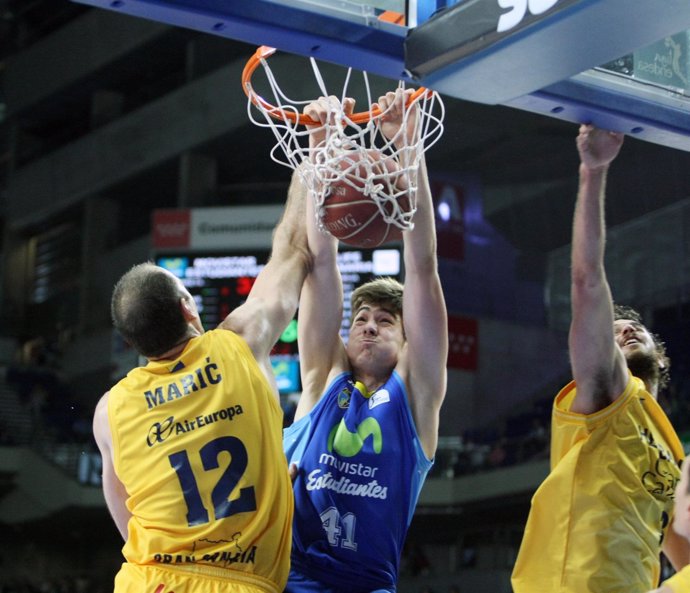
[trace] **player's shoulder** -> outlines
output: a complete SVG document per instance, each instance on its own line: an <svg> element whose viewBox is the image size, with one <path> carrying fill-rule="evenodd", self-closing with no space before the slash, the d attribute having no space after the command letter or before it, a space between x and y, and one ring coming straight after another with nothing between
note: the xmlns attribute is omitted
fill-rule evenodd
<svg viewBox="0 0 690 593"><path fill-rule="evenodd" d="M94 413L95 415L100 414L107 413L107 408L110 395L110 391L106 391L99 399L95 407Z"/></svg>
<svg viewBox="0 0 690 593"><path fill-rule="evenodd" d="M214 340L231 341L236 341L239 339L244 339L242 332L235 328L225 325L220 325L213 329L207 331L199 337L210 341Z"/></svg>
<svg viewBox="0 0 690 593"><path fill-rule="evenodd" d="M93 434L99 449L110 442L109 432L108 405L110 391L103 394L96 405L93 416L92 427Z"/></svg>

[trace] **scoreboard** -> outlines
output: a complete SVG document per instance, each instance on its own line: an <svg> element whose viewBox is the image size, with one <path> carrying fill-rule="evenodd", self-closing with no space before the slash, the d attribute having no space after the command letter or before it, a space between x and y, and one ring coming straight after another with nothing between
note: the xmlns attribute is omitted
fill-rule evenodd
<svg viewBox="0 0 690 593"><path fill-rule="evenodd" d="M204 329L214 329L231 311L245 301L257 276L268 260L270 249L255 249L246 252L235 251L231 253L186 251L160 253L155 258L156 264L170 271L179 277L195 299ZM350 295L354 289L365 282L380 276L390 276L402 281L402 258L401 249L395 245L376 249L361 249L345 247L338 253L338 265L343 280L344 296L344 314L341 327L341 335L346 341L348 333L350 313ZM287 393L299 390L299 375L297 337L297 321L295 317L283 333L271 354L271 358L281 392Z"/></svg>

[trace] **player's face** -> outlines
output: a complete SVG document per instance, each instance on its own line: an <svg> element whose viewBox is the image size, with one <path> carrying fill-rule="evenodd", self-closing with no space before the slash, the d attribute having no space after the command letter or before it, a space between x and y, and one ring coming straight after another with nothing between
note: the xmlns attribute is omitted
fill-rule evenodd
<svg viewBox="0 0 690 593"><path fill-rule="evenodd" d="M690 462L685 461L681 473L681 478L676 488L675 495L675 502L673 528L678 534L690 540L690 496L688 493Z"/></svg>
<svg viewBox="0 0 690 593"><path fill-rule="evenodd" d="M369 361L388 367L392 370L398 362L398 358L404 344L404 337L401 317L388 309L379 305L364 303L355 313L351 327L347 348L349 358L356 366Z"/></svg>
<svg viewBox="0 0 690 593"><path fill-rule="evenodd" d="M657 357L656 346L652 337L648 330L640 323L635 321L624 319L619 319L614 322L614 338L627 359L632 356L650 356Z"/></svg>

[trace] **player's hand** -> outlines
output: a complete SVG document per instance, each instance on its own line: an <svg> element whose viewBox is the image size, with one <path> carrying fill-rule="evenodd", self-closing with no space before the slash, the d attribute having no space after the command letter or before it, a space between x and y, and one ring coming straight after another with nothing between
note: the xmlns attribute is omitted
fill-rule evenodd
<svg viewBox="0 0 690 593"><path fill-rule="evenodd" d="M289 475L292 483L294 483L295 479L297 478L298 472L298 467L296 463L291 463L289 466Z"/></svg>
<svg viewBox="0 0 690 593"><path fill-rule="evenodd" d="M419 132L416 125L419 106L416 101L407 107L407 102L414 93L414 89L405 89L399 88L381 97L372 107L378 107L381 112L379 123L381 131L386 138L393 141L396 147L409 146L415 143ZM404 125L404 129L400 129Z"/></svg>
<svg viewBox="0 0 690 593"><path fill-rule="evenodd" d="M338 119L351 116L354 110L355 102L353 98L345 98L342 104L336 95L335 96L322 97L310 103L304 108L303 113L318 124L310 125L306 126L309 131L309 142L311 151L322 146L325 142L327 134L327 126L333 126Z"/></svg>
<svg viewBox="0 0 690 593"><path fill-rule="evenodd" d="M622 133L613 132L597 128L589 124L580 125L579 134L576 141L582 164L587 168L593 170L607 167L617 156L623 143L624 137Z"/></svg>

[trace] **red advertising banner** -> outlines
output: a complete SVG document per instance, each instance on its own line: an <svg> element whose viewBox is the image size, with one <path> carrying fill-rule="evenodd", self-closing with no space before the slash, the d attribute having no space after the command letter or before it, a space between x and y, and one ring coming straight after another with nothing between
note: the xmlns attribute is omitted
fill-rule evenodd
<svg viewBox="0 0 690 593"><path fill-rule="evenodd" d="M170 248L189 247L191 235L191 210L187 209L160 209L154 211L152 223L152 240L154 248Z"/></svg>
<svg viewBox="0 0 690 593"><path fill-rule="evenodd" d="M478 367L478 323L477 319L465 317L449 315L448 319L449 339L449 349L447 366L450 368L475 371Z"/></svg>

